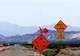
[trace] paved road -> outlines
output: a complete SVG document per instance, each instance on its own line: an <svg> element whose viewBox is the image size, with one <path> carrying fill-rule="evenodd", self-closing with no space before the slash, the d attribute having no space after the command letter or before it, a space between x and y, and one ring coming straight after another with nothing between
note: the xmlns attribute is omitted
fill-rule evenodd
<svg viewBox="0 0 80 56"><path fill-rule="evenodd" d="M41 55L37 52L29 48L26 48L22 46L15 46L17 47L13 46L11 49L4 51L0 53L0 56L39 56ZM43 56L42 54L41 56Z"/></svg>

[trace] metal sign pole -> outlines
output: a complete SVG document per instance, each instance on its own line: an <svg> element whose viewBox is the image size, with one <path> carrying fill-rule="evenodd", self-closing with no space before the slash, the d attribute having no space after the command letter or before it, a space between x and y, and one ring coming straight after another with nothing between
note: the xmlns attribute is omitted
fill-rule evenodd
<svg viewBox="0 0 80 56"><path fill-rule="evenodd" d="M40 52L40 56L41 56L42 52Z"/></svg>
<svg viewBox="0 0 80 56"><path fill-rule="evenodd" d="M60 41L60 50L62 47L62 38Z"/></svg>

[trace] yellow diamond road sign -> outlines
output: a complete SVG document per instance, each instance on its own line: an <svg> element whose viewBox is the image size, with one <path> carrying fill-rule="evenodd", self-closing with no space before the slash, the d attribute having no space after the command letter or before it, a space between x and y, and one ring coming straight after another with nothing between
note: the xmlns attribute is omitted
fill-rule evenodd
<svg viewBox="0 0 80 56"><path fill-rule="evenodd" d="M61 33L65 31L64 30L68 27L60 20L54 27L57 31Z"/></svg>

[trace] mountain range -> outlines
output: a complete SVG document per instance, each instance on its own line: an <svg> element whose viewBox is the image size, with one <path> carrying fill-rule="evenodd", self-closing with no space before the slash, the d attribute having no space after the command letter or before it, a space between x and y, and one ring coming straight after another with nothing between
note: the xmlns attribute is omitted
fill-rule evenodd
<svg viewBox="0 0 80 56"><path fill-rule="evenodd" d="M32 43L33 40L37 38L36 37L40 35L41 34L39 30L39 27L35 26L28 26L30 27L26 26L28 27L23 26L15 25L17 24L4 23L0 23L0 42L9 43ZM80 33L79 29L80 29L79 27L73 27L69 25L68 26L68 27L65 31L64 33L65 37L65 39L63 39L62 43L79 43L80 45ZM56 24L51 24L53 25L41 26L43 29L45 27L49 29L49 32L45 35L46 34L42 34L46 37L46 39L50 41L48 42L54 43L52 42L56 43L60 43L59 38L58 40L57 36L59 33L54 29L54 25Z"/></svg>
<svg viewBox="0 0 80 56"><path fill-rule="evenodd" d="M16 36L9 36L9 37L5 37L3 38L3 36L2 37L0 37L2 39L0 41L5 43L18 43L19 44L20 43L21 44L21 43L28 43L31 44L33 40L34 41L37 38L37 36L39 36L42 33L40 31L38 31L32 34L25 34L25 35L16 35ZM79 38L80 34L79 34L80 32L77 31L68 31L68 32L64 32L65 37L64 37L63 42L68 43L71 41L71 43L73 43L73 41L74 41L74 42L77 43L75 42L77 39L80 44L80 37ZM47 34L43 34L50 43L53 43L54 42L54 43L60 43L59 39L57 38L57 36L59 33L57 31L54 31L54 30L49 30L49 32ZM78 34L79 36L75 36L75 38L74 37L71 37L77 34ZM75 39L75 38L77 38ZM74 40L73 40L74 39ZM74 40L75 40L75 41ZM66 42L67 41L67 42Z"/></svg>
<svg viewBox="0 0 80 56"><path fill-rule="evenodd" d="M37 32L39 29L39 27L35 26L20 26L18 25L5 22L0 22L0 34L5 36L9 36L20 35L29 34ZM66 30L64 31L79 31L80 29L79 27L75 27L68 25L66 26L68 26ZM44 28L45 27L49 29L50 30L55 30L54 27L55 24L50 24L52 25L40 26Z"/></svg>

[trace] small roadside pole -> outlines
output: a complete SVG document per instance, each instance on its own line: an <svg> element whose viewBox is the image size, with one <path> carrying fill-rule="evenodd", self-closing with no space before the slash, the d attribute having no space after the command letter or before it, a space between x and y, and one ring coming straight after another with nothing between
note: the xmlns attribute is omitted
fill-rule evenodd
<svg viewBox="0 0 80 56"><path fill-rule="evenodd" d="M62 44L62 39L64 39L64 35L65 34L62 33L58 34L58 39L60 40L60 44Z"/></svg>
<svg viewBox="0 0 80 56"><path fill-rule="evenodd" d="M47 34L48 31L47 28L43 29L40 28L40 34L32 43L40 53L40 56L41 56L42 51L50 44L48 40L47 40L43 34L43 33Z"/></svg>
<svg viewBox="0 0 80 56"><path fill-rule="evenodd" d="M62 44L62 40L64 39L64 33L63 35L64 30L68 27L60 20L54 27L59 33L58 36L59 41L60 39L60 44Z"/></svg>

